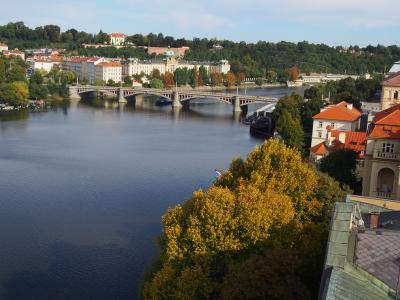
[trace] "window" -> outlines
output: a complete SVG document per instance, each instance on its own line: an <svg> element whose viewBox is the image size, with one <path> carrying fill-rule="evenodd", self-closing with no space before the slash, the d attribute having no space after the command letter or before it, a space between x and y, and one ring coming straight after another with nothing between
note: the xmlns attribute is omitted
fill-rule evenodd
<svg viewBox="0 0 400 300"><path fill-rule="evenodd" d="M394 99L399 99L399 93L400 92L396 91L394 93Z"/></svg>
<svg viewBox="0 0 400 300"><path fill-rule="evenodd" d="M334 124L332 121L331 126L332 129L335 128L335 122Z"/></svg>
<svg viewBox="0 0 400 300"><path fill-rule="evenodd" d="M319 122L319 128L322 128L323 124L323 122Z"/></svg>
<svg viewBox="0 0 400 300"><path fill-rule="evenodd" d="M322 138L322 132L320 131L318 131L318 138Z"/></svg>
<svg viewBox="0 0 400 300"><path fill-rule="evenodd" d="M382 148L382 152L389 153L393 153L394 151L394 144L384 143L383 142Z"/></svg>

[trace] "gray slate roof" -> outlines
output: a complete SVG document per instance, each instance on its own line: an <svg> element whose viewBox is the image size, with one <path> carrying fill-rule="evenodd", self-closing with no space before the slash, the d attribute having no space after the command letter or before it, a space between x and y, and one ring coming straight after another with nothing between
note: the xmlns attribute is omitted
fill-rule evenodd
<svg viewBox="0 0 400 300"><path fill-rule="evenodd" d="M359 231L357 236L356 257L356 265L380 280L393 289L395 291L400 274L400 232L390 231L382 231L378 230L374 231L367 230L364 232Z"/></svg>

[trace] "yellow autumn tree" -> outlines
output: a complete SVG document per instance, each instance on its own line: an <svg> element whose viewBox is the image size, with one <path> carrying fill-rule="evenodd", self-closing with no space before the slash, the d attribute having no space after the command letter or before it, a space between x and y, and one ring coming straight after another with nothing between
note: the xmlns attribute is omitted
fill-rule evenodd
<svg viewBox="0 0 400 300"><path fill-rule="evenodd" d="M321 264L327 235L326 226L332 195L341 196L339 185L327 177L321 177L313 168L303 161L299 151L275 140L270 140L250 152L246 159L236 158L220 180L207 191L196 191L190 199L184 203L168 210L162 219L163 234L160 240L160 254L158 266L147 279L142 292L143 299L215 299L220 297L223 289L225 297L234 291L235 270L240 270L242 262L247 269L255 261L269 261L274 249L285 249L296 256L291 264L280 267L278 263L272 267L281 271L277 278L287 279L294 278L298 281L292 288L301 287L303 295L311 295L309 288L315 292L316 281L322 268ZM297 295L295 290L285 291L283 286L275 289L276 300L282 295ZM268 266L261 266L255 275L259 281L269 274ZM256 291L260 285L248 282L242 287L251 286ZM287 274L286 269L292 266L299 267L293 273ZM314 271L312 277L306 274L309 267ZM254 258L254 255L266 254L264 258ZM270 295L268 290L263 290L263 295ZM224 279L229 275L229 280Z"/></svg>

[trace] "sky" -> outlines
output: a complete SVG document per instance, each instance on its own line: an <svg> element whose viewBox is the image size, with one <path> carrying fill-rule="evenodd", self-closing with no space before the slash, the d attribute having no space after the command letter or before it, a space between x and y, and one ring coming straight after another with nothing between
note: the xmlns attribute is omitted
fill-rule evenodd
<svg viewBox="0 0 400 300"><path fill-rule="evenodd" d="M26 25L33 27L51 24L59 25L63 31L72 28L96 34L100 29L106 32L123 32L129 34L141 33L146 34L150 32L186 38L201 37L227 39L237 41L255 42L262 40L274 42L283 41L299 42L305 40L314 43L324 43L330 45L356 45L364 46L369 44L400 45L400 0L277 0L132 0L22 0L14 1L0 0L0 24L18 21L24 21Z"/></svg>

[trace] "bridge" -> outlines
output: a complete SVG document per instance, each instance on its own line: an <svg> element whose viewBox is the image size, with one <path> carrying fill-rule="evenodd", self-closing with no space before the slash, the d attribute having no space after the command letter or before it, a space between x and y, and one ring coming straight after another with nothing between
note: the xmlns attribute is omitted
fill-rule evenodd
<svg viewBox="0 0 400 300"><path fill-rule="evenodd" d="M93 92L100 92L110 96L118 97L118 101L121 103L127 103L127 97L142 95L155 95L166 99L172 102L173 107L181 107L184 102L192 99L205 98L214 99L225 103L232 104L234 112L238 112L242 110L241 107L254 103L262 103L266 104L271 103L275 103L279 100L273 97L261 96L242 95L211 91L207 90L183 89L163 89L141 88L131 88L115 87L101 86L79 85L77 86L69 86L70 96L74 98L81 97L83 94Z"/></svg>

